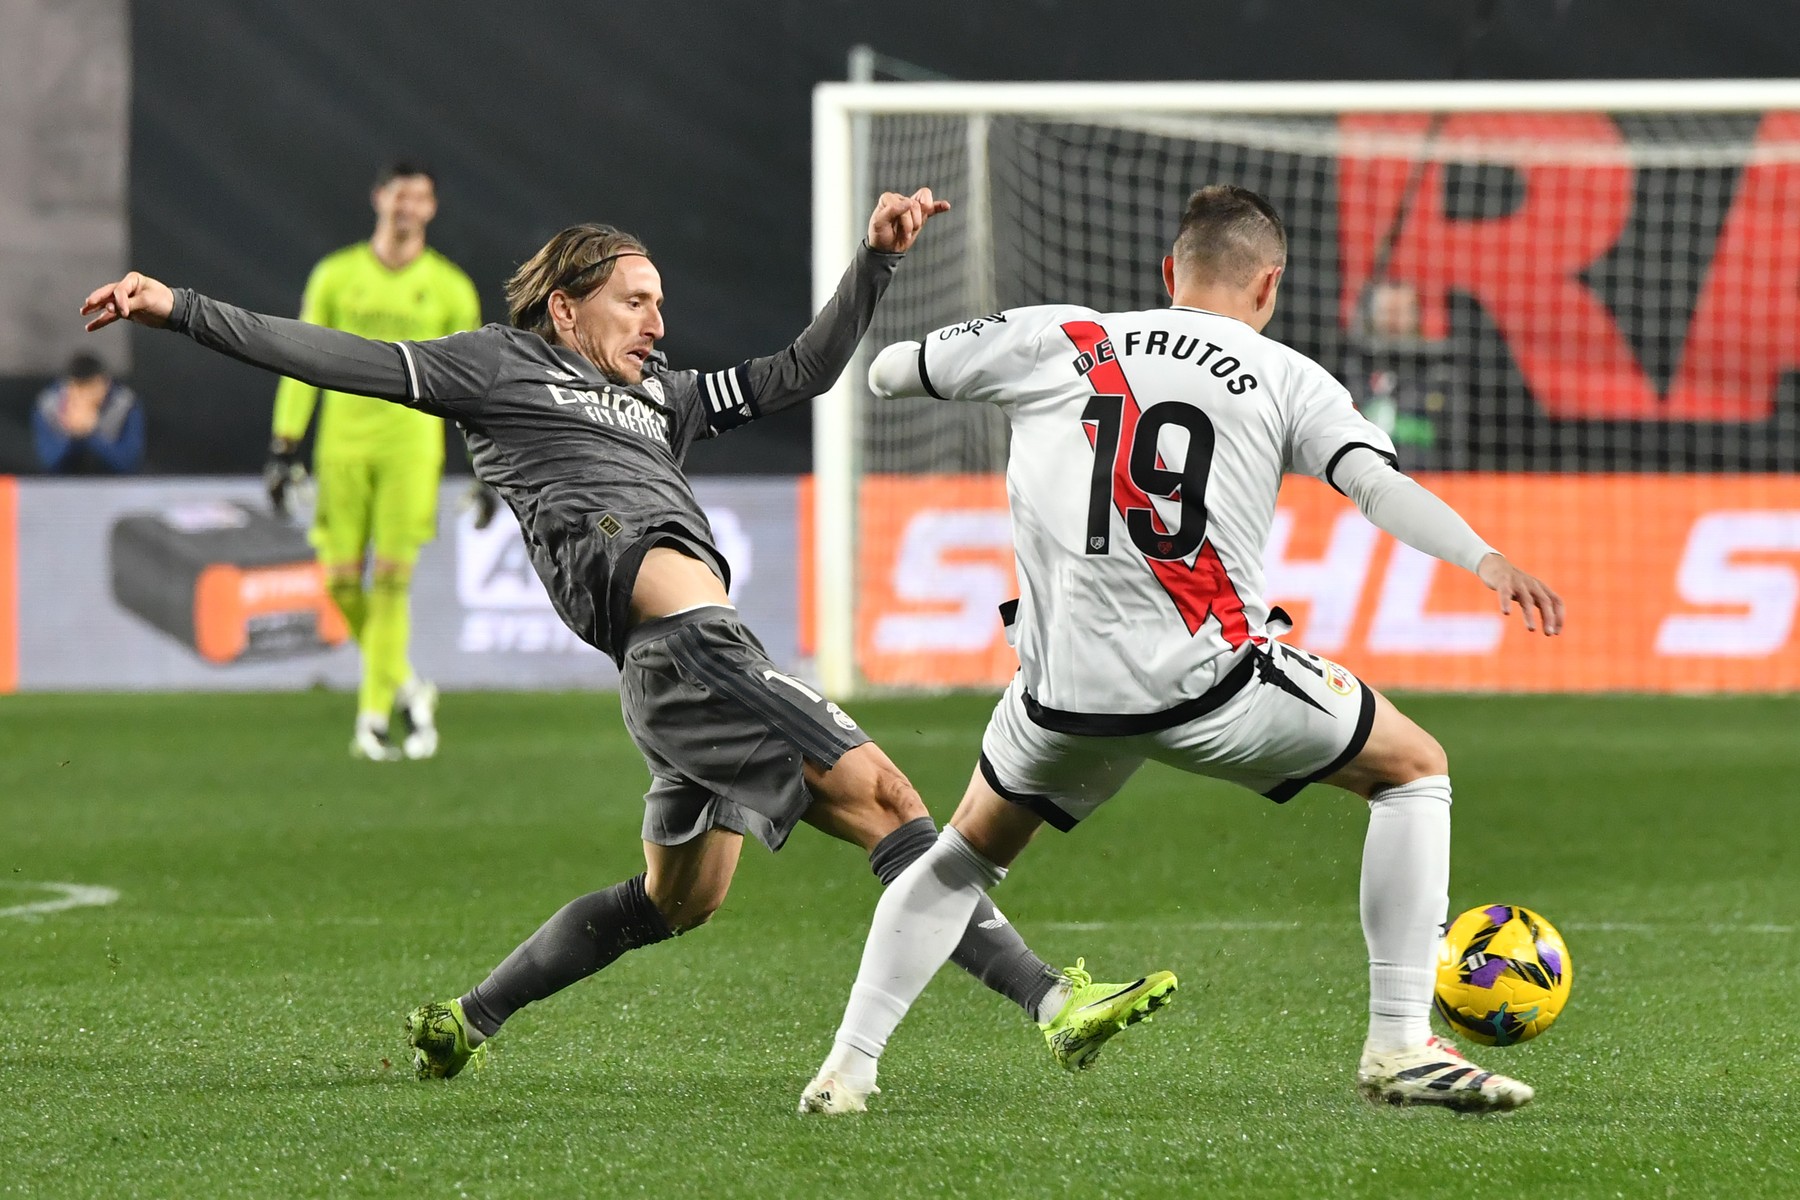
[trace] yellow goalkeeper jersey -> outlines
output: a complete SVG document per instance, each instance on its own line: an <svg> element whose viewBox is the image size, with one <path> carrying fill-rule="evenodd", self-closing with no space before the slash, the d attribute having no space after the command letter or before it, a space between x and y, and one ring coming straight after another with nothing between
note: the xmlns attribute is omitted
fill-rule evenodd
<svg viewBox="0 0 1800 1200"><path fill-rule="evenodd" d="M467 274L430 247L398 271L384 266L366 240L338 251L321 260L307 279L300 319L384 342L428 340L480 326L479 296ZM315 458L405 459L441 462L444 452L443 422L438 418L380 399L325 390L315 446ZM276 394L273 428L275 436L297 441L305 435L322 390L291 378L283 378Z"/></svg>

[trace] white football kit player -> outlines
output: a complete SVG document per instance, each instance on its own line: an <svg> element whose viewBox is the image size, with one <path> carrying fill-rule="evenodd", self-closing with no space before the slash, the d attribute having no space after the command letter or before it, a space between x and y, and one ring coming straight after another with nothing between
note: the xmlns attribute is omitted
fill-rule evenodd
<svg viewBox="0 0 1800 1200"><path fill-rule="evenodd" d="M998 405L1010 420L1012 438L1007 474L1020 596L1005 616L1022 664L984 733L981 771L993 789L1065 831L1117 792L1145 758L1241 784L1280 803L1350 762L1363 747L1374 719L1374 695L1342 666L1274 641L1287 620L1264 599L1263 558L1284 473L1312 474L1351 496L1372 521L1419 548L1472 570L1490 550L1449 508L1396 470L1391 439L1356 411L1346 390L1318 364L1231 317L1187 307L1105 314L1076 305L1020 308L954 325L884 351L870 372L876 394L915 394Z"/></svg>
<svg viewBox="0 0 1800 1200"><path fill-rule="evenodd" d="M1012 424L1008 485L1021 596L1007 622L1022 664L985 730L980 771L991 791L1066 831L1115 793L1146 758L1241 784L1279 802L1356 760L1379 717L1376 695L1343 668L1275 641L1285 624L1263 599L1262 558L1284 473L1311 473L1345 493L1374 524L1419 550L1475 571L1492 552L1453 510L1395 469L1390 439L1356 413L1347 394L1321 367L1234 318L1189 307L1107 314L1072 306L1045 306L982 317L882 351L869 371L874 392L998 404ZM1492 1111L1529 1102L1530 1087L1476 1067L1429 1033L1434 951L1447 903L1451 790L1440 750L1421 734L1400 781L1370 788L1360 901L1370 972L1369 1033L1357 1071L1357 1088L1372 1099ZM972 782L956 821L882 894L833 1049L801 1098L801 1112L862 1111L889 1036L949 953L975 899L998 883L1030 832L1029 822L992 821L992 798ZM1553 630L1555 596L1501 562L1494 572L1503 596L1530 594ZM1150 1011L1100 1021L1091 1037L1104 1040ZM1271 299L1275 274L1264 269L1257 299ZM1045 1023L1047 1038L1085 1009Z"/></svg>

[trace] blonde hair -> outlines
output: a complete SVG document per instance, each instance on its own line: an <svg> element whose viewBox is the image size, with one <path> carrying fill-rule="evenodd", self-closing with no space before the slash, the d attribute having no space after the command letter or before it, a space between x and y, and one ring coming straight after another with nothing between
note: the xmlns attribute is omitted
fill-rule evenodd
<svg viewBox="0 0 1800 1200"><path fill-rule="evenodd" d="M617 258L633 255L650 256L646 247L634 236L605 224L585 223L562 229L514 272L505 285L510 321L513 326L535 333L551 342L557 334L548 308L551 294L560 289L578 301L606 284Z"/></svg>

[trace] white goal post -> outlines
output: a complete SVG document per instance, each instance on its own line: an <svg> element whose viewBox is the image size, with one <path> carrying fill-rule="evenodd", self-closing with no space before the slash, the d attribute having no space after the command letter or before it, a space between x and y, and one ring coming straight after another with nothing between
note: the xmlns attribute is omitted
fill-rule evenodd
<svg viewBox="0 0 1800 1200"><path fill-rule="evenodd" d="M1372 403L1418 438L1417 465L1498 489L1505 478L1776 477L1800 464L1800 424L1789 379L1800 353L1787 343L1707 347L1704 327L1726 329L1741 300L1715 295L1732 271L1765 287L1755 255L1727 263L1753 171L1778 196L1800 200L1800 117L1778 127L1769 114L1800 115L1800 81L1650 81L1319 83L821 83L813 100L813 287L815 307L828 300L861 234L875 191L931 185L957 207L928 230L879 315L863 355L814 407L810 593L815 675L834 696L889 687L992 685L996 679L868 671L858 649L867 639L864 479L891 471L960 479L1000 469L1005 435L989 414L875 413L863 377L868 354L886 342L1018 303L1068 302L1115 310L1158 302L1146 280L1192 186L1225 181L1273 191L1293 234L1284 312L1270 331L1338 372L1370 415ZM1780 606L1753 588L1722 614L1655 617L1654 647L1620 643L1620 655L1699 641L1745 604L1763 621ZM1408 585L1397 553L1375 600L1382 612L1347 615L1379 657ZM1506 308L1508 288L1529 289L1540 278L1573 280L1564 308ZM1539 206L1562 220L1507 233L1506 223L1558 188L1576 191ZM1784 238L1766 287L1784 289L1787 257L1800 256L1799 228ZM1773 532L1744 544L1782 556L1792 550L1778 504ZM1635 676L1595 668L1568 686L1634 687ZM1527 234L1566 262L1554 270L1510 248ZM1549 315L1543 338L1577 339L1538 363L1526 342ZM1671 687L1733 687L1732 676L1682 674L1670 674ZM1464 255L1461 276L1438 278L1432 255ZM1490 687L1476 664L1443 685ZM1430 672L1414 677L1399 656L1396 683L1434 687ZM1493 686L1561 686L1527 671ZM1350 178L1376 198L1354 212L1346 190ZM1574 223L1591 246L1560 246L1561 230ZM988 594L971 582L948 605ZM1596 212L1592 231L1565 214ZM1590 345L1577 328L1590 316L1596 323ZM1391 299L1400 314L1371 316Z"/></svg>

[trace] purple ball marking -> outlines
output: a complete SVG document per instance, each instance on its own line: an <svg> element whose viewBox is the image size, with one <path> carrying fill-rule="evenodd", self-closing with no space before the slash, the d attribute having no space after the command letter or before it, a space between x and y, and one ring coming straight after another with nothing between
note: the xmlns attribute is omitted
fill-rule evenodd
<svg viewBox="0 0 1800 1200"><path fill-rule="evenodd" d="M1554 979L1560 979L1563 972L1561 955L1556 949L1541 940L1537 945L1538 956L1543 966Z"/></svg>
<svg viewBox="0 0 1800 1200"><path fill-rule="evenodd" d="M1497 926L1505 924L1512 917L1510 906L1501 905L1489 906L1484 911L1490 923Z"/></svg>
<svg viewBox="0 0 1800 1200"><path fill-rule="evenodd" d="M1481 988L1491 988L1508 967L1507 959L1490 958L1470 974L1470 982Z"/></svg>

